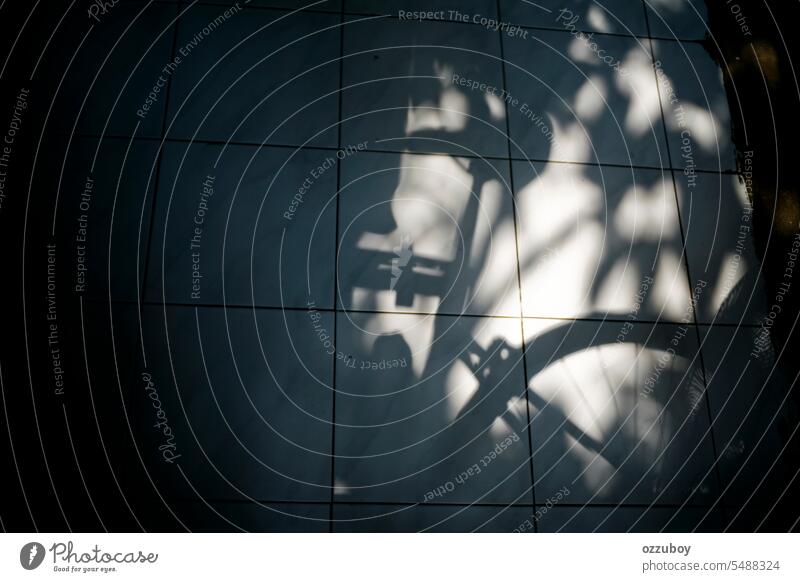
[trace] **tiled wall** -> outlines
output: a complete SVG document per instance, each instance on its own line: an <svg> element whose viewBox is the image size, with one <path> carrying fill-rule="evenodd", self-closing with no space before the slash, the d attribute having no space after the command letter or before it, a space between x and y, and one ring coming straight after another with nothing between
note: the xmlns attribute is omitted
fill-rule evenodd
<svg viewBox="0 0 800 582"><path fill-rule="evenodd" d="M736 172L728 108L719 67L698 42L704 35L702 3L610 1L600 5L584 1L324 2L292 14L303 2L125 2L103 17L73 65L58 116L77 120L61 182L60 224L70 225L89 169L95 182L86 301L116 304L115 333L130 337L125 398L144 466L178 520L192 529L305 530L592 531L721 529L731 519L777 453L774 392L781 380L763 359L749 356L765 303L747 225L747 200ZM143 370L152 376L181 457L170 464L161 457L164 433L152 430L153 410L137 383ZM422 21L397 17L399 11L443 11L448 17ZM59 160L44 161L43 183L59 175ZM491 30L474 15L521 27ZM146 112L141 109L160 77L164 79ZM450 17L452 9L468 16L466 23Z"/></svg>

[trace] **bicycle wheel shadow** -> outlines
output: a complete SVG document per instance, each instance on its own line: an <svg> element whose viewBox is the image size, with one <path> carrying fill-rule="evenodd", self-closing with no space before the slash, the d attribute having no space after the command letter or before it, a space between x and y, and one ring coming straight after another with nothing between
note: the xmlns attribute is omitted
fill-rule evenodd
<svg viewBox="0 0 800 582"><path fill-rule="evenodd" d="M659 494L664 502L712 500L717 490L713 472L713 457L709 435L702 435L708 425L703 398L703 382L699 364L690 364L696 353L696 343L675 325L671 337L647 325L638 325L626 333L625 342L618 341L619 332L611 326L579 322L544 329L526 338L528 387L525 397L512 390L490 399L490 393L499 389L495 374L504 374L511 362L496 368L476 366L474 372L481 382L469 402L459 411L459 418L474 417L476 423L489 427L498 418L513 422L515 431L525 430L525 412L521 417L510 414L508 409L475 411L481 401L501 402L527 399L532 432L533 468L537 497L541 503L566 485L572 493L570 502L642 503ZM498 339L492 348L500 352L505 344Z"/></svg>

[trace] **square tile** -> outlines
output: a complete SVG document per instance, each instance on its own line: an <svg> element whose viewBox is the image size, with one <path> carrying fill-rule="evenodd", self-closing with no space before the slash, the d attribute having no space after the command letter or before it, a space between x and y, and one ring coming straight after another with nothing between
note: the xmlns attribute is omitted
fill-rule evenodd
<svg viewBox="0 0 800 582"><path fill-rule="evenodd" d="M687 173L695 169L714 171L736 170L736 150L732 137L731 115L721 70L714 58L702 45L695 43L682 43L663 40L652 41L656 64L656 71L666 124L673 167Z"/></svg>
<svg viewBox="0 0 800 582"><path fill-rule="evenodd" d="M452 503L531 503L530 472L520 341L520 322L516 319L433 317L402 314L337 314L337 355L344 363L337 366L336 417L335 501L370 501L397 503L443 502Z"/></svg>
<svg viewBox="0 0 800 582"><path fill-rule="evenodd" d="M201 496L208 499L326 501L330 498L330 460L332 397L332 358L321 345L308 314L297 311L258 310L209 308L149 307L142 312L146 366L139 359L139 373L130 380L128 405L133 414L139 447L161 493L169 499L191 500ZM323 312L316 323L332 330L332 316Z"/></svg>
<svg viewBox="0 0 800 582"><path fill-rule="evenodd" d="M455 533L478 532L509 533L531 514L530 508L520 507L488 506L446 506L418 505L414 506L354 504L334 504L334 532L403 532L407 533L426 532L450 532Z"/></svg>
<svg viewBox="0 0 800 582"><path fill-rule="evenodd" d="M499 36L486 28L442 21L410 21L391 19L372 19L356 21L354 16L345 26L344 39L342 134L344 143L368 142L369 149L423 152L442 152L455 154L505 156L508 151L502 102L479 89L481 82L502 90L502 72ZM459 79L475 80L479 86L474 90L458 84Z"/></svg>
<svg viewBox="0 0 800 582"><path fill-rule="evenodd" d="M508 110L514 158L557 161L592 162L663 167L668 165L656 82L647 41L619 36L588 36L577 31L531 31L527 38L505 39L505 51L508 91Z"/></svg>
<svg viewBox="0 0 800 582"><path fill-rule="evenodd" d="M538 524L540 533L665 533L720 532L724 524L719 510L696 507L609 507L584 506L586 507L554 507L548 510L537 508L544 511Z"/></svg>
<svg viewBox="0 0 800 582"><path fill-rule="evenodd" d="M697 295L697 322L759 324L767 312L767 296L760 270L762 265L755 251L751 205L746 185L735 175L708 173L697 173L694 178L675 172L675 179L686 242L686 254L692 281L695 286L705 284L703 292Z"/></svg>
<svg viewBox="0 0 800 582"><path fill-rule="evenodd" d="M525 327L528 349L526 355L532 423L531 433L537 503L543 503L565 486L570 490L569 503L703 503L715 500L717 486L713 469L714 459L695 332L692 326L633 324L629 327L617 322L564 322L525 319Z"/></svg>
<svg viewBox="0 0 800 582"><path fill-rule="evenodd" d="M705 1L695 0L644 0L647 8L650 29L652 37L659 37L671 39L675 38L683 40L701 40L709 36L708 27L708 13Z"/></svg>
<svg viewBox="0 0 800 582"><path fill-rule="evenodd" d="M574 26L576 30L591 32L625 34L647 36L647 29L643 10L630 0L602 0L598 2L591 0L538 0L530 2L523 0L501 0L501 20L532 27L562 29L569 26Z"/></svg>
<svg viewBox="0 0 800 582"><path fill-rule="evenodd" d="M727 503L738 510L742 505L758 505L762 496L774 500L783 493L782 487L792 479L794 471L790 471L784 455L791 454L788 450L780 453L797 424L791 413L791 398L786 398L790 388L781 367L777 365L768 327L759 328L704 326L701 330L702 348L708 386L708 396L719 457L719 469ZM776 487L776 493L765 495L765 489Z"/></svg>
<svg viewBox="0 0 800 582"><path fill-rule="evenodd" d="M524 316L566 318L581 317L630 319L644 321L691 321L689 285L683 260L680 226L670 172L554 163L542 164L515 162L513 166L517 206L523 305Z"/></svg>
<svg viewBox="0 0 800 582"><path fill-rule="evenodd" d="M148 277L147 296L150 301L208 304L305 307L310 297L319 308L331 308L333 303L336 203L336 158L333 152L314 150L295 150L283 148L170 143L164 148Z"/></svg>
<svg viewBox="0 0 800 582"><path fill-rule="evenodd" d="M349 310L409 311L425 313L470 314L520 316L513 209L507 163L438 155L360 153L343 161L339 227L340 234L338 274L339 303Z"/></svg>
<svg viewBox="0 0 800 582"><path fill-rule="evenodd" d="M64 78L52 113L53 123L71 133L75 119L78 133L93 135L134 135L148 137L160 137L164 117L166 84L162 83L156 88L164 66L168 65L178 9L176 4L154 3L147 6L135 3L118 3L95 23L83 10L69 11L60 27L66 38L56 34L51 41L47 56L36 74L45 77ZM76 30L85 31L91 23L92 29L81 46L77 40L84 36L75 34Z"/></svg>
<svg viewBox="0 0 800 582"><path fill-rule="evenodd" d="M65 255L58 265L63 269L63 280L70 293L89 299L135 301L141 299L141 286L144 276L152 208L154 179L158 156L158 142L120 139L73 138L65 163L63 154L44 158L37 174L38 189L59 193L56 226L57 242Z"/></svg>
<svg viewBox="0 0 800 582"><path fill-rule="evenodd" d="M336 146L339 75L339 15L315 13L292 14L282 11L243 8L237 11L220 6L197 5L187 11L180 21L176 44L177 56L183 58L172 76L169 113L169 137L299 145L308 142L313 145ZM208 34L209 26L221 18L221 22Z"/></svg>

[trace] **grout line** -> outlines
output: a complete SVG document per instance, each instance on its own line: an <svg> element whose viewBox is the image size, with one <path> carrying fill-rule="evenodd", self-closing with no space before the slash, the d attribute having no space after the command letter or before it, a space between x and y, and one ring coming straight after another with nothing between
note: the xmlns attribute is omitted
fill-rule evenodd
<svg viewBox="0 0 800 582"><path fill-rule="evenodd" d="M546 316L521 316L435 312L389 311L323 308L318 306L314 308L317 312L330 313L372 314L381 315L408 315L424 317L438 316L447 317L496 319L514 319L552 321L591 322L602 323L624 323L631 320L623 317L617 318L566 317ZM223 304L202 303L149 301L145 300L140 305L150 307L206 308L211 309L247 309L271 311L295 311L304 312L308 311L308 307L294 307L286 306ZM668 325L672 326L687 325L691 327L709 327L755 329L760 329L762 324L754 323L738 323L716 322L712 324L701 322L689 323L685 324L679 321L661 320L647 320L641 319L631 323L646 325ZM110 302L115 305L137 305L136 300L116 299ZM93 304L106 304L105 299L86 298L86 302Z"/></svg>
<svg viewBox="0 0 800 582"><path fill-rule="evenodd" d="M317 308L318 312L334 312L333 337L337 339L336 327L339 313L368 313L392 315L400 313L410 315L456 317L520 319L522 331L522 346L526 401L528 403L528 378L525 357L525 337L523 323L525 319L600 322L614 323L628 321L623 318L619 319L538 317L527 317L523 315L521 273L519 257L519 241L516 208L514 203L514 222L520 307L520 316L501 316L466 314L366 311L336 309L338 294L339 196L341 185L341 164L337 164L337 180L334 299L334 309ZM307 504L329 504L329 530L333 531L333 505L419 505L461 507L537 507L535 493L532 489L533 504L474 503L428 503L353 501L334 501L335 421L336 399L336 357L333 363L333 393L331 441L331 480L330 501L264 501L264 503ZM685 237L675 181L675 173L682 170L673 166L666 127L665 111L659 90L659 100L670 168L589 162L557 161L542 159L530 160L537 163L555 163L643 170L668 171L672 174L673 186L677 208L690 294L693 289L691 275L689 271ZM154 230L156 207L156 196L159 189L159 180L164 148L160 148L152 186L153 190L150 212L150 222L145 251L145 264L140 296L144 297L147 279L150 274L150 252ZM138 137L134 140L188 143L224 144L228 142L165 138L171 83L171 77L166 87L160 138ZM168 303L142 301L141 305L156 305L160 306L259 309L296 311L306 311L306 308L235 305L228 306L193 303ZM719 473L717 449L714 434L703 355L699 348L701 372L704 380L706 406L715 461L715 472L718 484L721 490L721 477ZM343 58L339 62L338 125L338 148L319 146L308 146L303 149L326 151L334 151L342 146L341 138L343 66ZM529 160L512 157L509 136L509 117L506 113L506 126L508 157L482 156L486 159L509 163L513 197L514 186L513 161L524 162ZM595 36L611 36L675 42L677 40L650 36L650 25L645 7L647 36L595 32ZM561 503L565 507L651 507L647 504L608 504L596 503L585 505L581 504ZM437 155L479 159L479 156L463 154L448 154L433 152L410 152L416 155ZM257 147L291 148L296 147L276 144L258 144L231 142L230 145ZM507 90L502 30L500 34L500 53L504 86ZM694 327L700 345L700 327L710 327L710 324L697 322L697 312L693 311L694 322L687 325ZM726 175L738 175L738 170L695 170L699 173ZM719 327L759 328L758 324L713 323ZM675 508L686 507L708 507L710 505L676 504L657 504L652 507ZM177 42L179 21L174 25L171 54L174 59ZM641 320L635 323L654 324L683 325L679 322ZM531 478L533 482L533 473L531 433L528 439ZM400 154L408 152L385 150L367 150L373 153L388 154ZM345 13L343 0L339 13L342 24L346 15L359 15L359 13ZM340 26L340 55L343 57L344 26ZM557 31L561 29L538 27L520 26L530 30ZM232 502L250 503L243 500L209 500L213 503ZM335 11L307 10L307 12L336 15ZM526 407L529 434L531 429L530 408ZM250 6L254 9L271 9L289 11L279 8ZM177 6L178 10L186 4L179 1L168 4ZM203 5L230 6L211 2L198 2ZM130 139L123 136L104 136L109 139ZM650 41L651 60L655 61L653 45ZM500 4L497 0L498 21L500 19ZM678 42L703 42L698 39ZM112 304L129 302L112 300ZM85 135L95 139L100 136ZM389 16L392 20L400 20L395 17ZM659 82L656 74L657 88Z"/></svg>
<svg viewBox="0 0 800 582"><path fill-rule="evenodd" d="M160 175L164 154L166 139L167 120L169 115L169 102L172 79L170 74L166 85L161 126L161 137L157 138L160 144L158 152L158 158L152 184L152 197L150 211L150 220L144 258L145 262L141 284L140 298L144 298L146 292L148 279L150 275L151 261L150 257L155 227L156 211L156 201L160 185ZM177 19L173 25L173 35L170 53L170 62L174 61L175 57L180 19ZM176 15L181 15L182 2L175 2ZM148 193L145 192L145 200Z"/></svg>
<svg viewBox="0 0 800 582"><path fill-rule="evenodd" d="M709 432L714 462L713 468L718 492L722 492L722 479L719 467L719 457L714 430L714 425L708 391L708 386L699 327L697 317L697 307L693 294L694 287L691 275L688 254L688 250L675 175L676 170L671 170L674 196L678 217L679 226L683 245L682 255L686 268L686 273L690 299L692 303L692 316L698 349L700 372L702 376L704 385L704 397L709 427ZM664 105L661 95L660 84L656 68L655 48L652 39L649 43L652 64L662 118L662 126L667 146L667 154L670 167L673 165ZM650 26L646 0L642 0L642 7L644 12L647 29L649 34ZM722 509L723 519L727 520L726 512L723 505Z"/></svg>
<svg viewBox="0 0 800 582"><path fill-rule="evenodd" d="M530 402L528 386L529 380L527 365L527 354L524 324L524 310L520 254L520 242L514 179L514 164L508 161L511 190L512 214L514 228L515 250L519 302L520 306L520 333L523 374L523 388L525 396L527 427L528 462L531 487L531 497L534 507L536 502L534 469L533 464L533 430L530 411ZM506 64L504 53L504 33L498 29L500 48L501 70L504 91L508 91ZM510 119L508 104L504 98L506 141L509 160L512 158L512 153L510 133ZM497 0L496 4L498 21L501 21L501 2ZM538 520L534 520L534 531L538 533Z"/></svg>
<svg viewBox="0 0 800 582"><path fill-rule="evenodd" d="M328 525L330 533L333 533L333 512L335 496L335 447L337 366L338 358L334 357L333 362L332 385L331 434L331 447L330 500ZM339 239L340 199L342 178L341 173L342 162L336 165L336 188L334 254L334 267L333 306L336 306L339 292L338 285ZM344 54L344 0L341 0L339 36L340 49L339 70L339 90L337 94L338 113L337 122L337 139L338 149L342 148L343 72ZM334 339L334 346L338 341L338 315L334 310L332 335Z"/></svg>
<svg viewBox="0 0 800 582"><path fill-rule="evenodd" d="M143 206L147 202L148 190L152 187L152 198L150 202L149 221L147 239L144 245L143 254L143 269L141 282L137 281L138 291L138 299L134 302L138 311L145 304L144 299L147 288L147 281L150 274L152 239L154 235L156 214L156 200L159 188L161 166L164 156L166 131L169 112L168 108L172 76L167 79L160 134L162 136L149 141L159 141L159 146L157 152L156 168L153 176L152 186L149 182L145 187ZM147 362L144 347L143 326L141 322L141 313L139 313L136 334L136 348L133 358L133 369L137 367L140 357L137 353L141 351L141 358L142 366ZM182 0L177 0L174 4L174 11L176 18L173 24L173 36L170 51L170 62L174 61L176 50L181 11L183 4ZM141 240L137 240L137 246L141 244ZM143 208L142 217L146 210ZM102 140L102 136L95 138ZM132 148L133 142L128 147Z"/></svg>
<svg viewBox="0 0 800 582"><path fill-rule="evenodd" d="M466 502L430 502L424 503L405 501L362 501L356 500L331 502L318 500L233 499L217 498L205 498L204 500L196 499L168 499L173 503L199 503L205 501L211 504L243 504L248 505L258 503L262 504L309 505L367 506L371 505L378 506L436 507L474 507L485 508L499 507L520 508L543 507L548 506L544 503L535 504L527 503L479 502L472 503ZM643 503L586 503L588 504L560 502L557 507L576 508L586 507L591 508L638 508L642 509L653 508L667 508L671 509L688 508L700 508L707 509L713 507L709 504L701 504L659 503L655 504Z"/></svg>
<svg viewBox="0 0 800 582"><path fill-rule="evenodd" d="M509 157L490 155L475 155L467 153L449 153L429 151L406 151L369 148L361 153L371 153L398 155L409 154L423 156L433 156L454 157L509 162L531 162L537 164L558 164L642 170L659 171L663 173L671 171L683 171L679 168L600 162L585 162L569 160L554 160L541 158ZM245 147L268 148L336 152L342 147L325 146L301 146L289 144L283 144L244 142L206 139L193 139L170 137L165 137L165 143L179 143L209 145L221 145ZM697 173L735 176L740 174L740 170L732 169L718 169L712 170L696 168ZM102 139L130 140L130 136L105 134ZM161 138L148 136L138 136L133 141L161 141ZM100 135L88 134L77 134L80 138L100 139Z"/></svg>
<svg viewBox="0 0 800 582"><path fill-rule="evenodd" d="M412 23L427 22L456 24L489 30L484 25L470 21L466 22L446 19L434 19L422 21L401 19L392 13L373 12L343 11L344 0L342 0L342 8L340 12L343 16L354 16L358 17L373 16L382 16L387 20ZM587 29L575 29L577 32L596 36L611 37L645 40L649 39L682 43L691 43L700 44L704 43L706 39L686 38L651 37L648 29L647 35L621 32L604 32ZM571 33L563 28L516 23L508 23L524 30L550 32L564 32ZM292 12L297 8L287 8L283 6L272 6L250 5L245 8L253 10ZM303 9L300 13L335 15L339 12L332 10L324 10L317 8ZM219 2L201 0L196 3L200 6L210 6L228 7L232 5ZM498 9L498 21L500 21Z"/></svg>

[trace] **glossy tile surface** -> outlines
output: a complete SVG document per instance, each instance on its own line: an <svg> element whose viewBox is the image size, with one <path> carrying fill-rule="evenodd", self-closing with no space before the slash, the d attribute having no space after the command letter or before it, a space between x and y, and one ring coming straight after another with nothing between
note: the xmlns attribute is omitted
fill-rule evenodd
<svg viewBox="0 0 800 582"><path fill-rule="evenodd" d="M628 34L633 35L647 35L644 13L635 4L624 0L603 0L599 2L592 0L539 0L535 2L527 2L523 0L501 0L502 19L529 27L561 29L573 27L577 30L589 32Z"/></svg>
<svg viewBox="0 0 800 582"><path fill-rule="evenodd" d="M512 100L508 111L514 157L526 157L536 160L550 160L668 167L657 88L647 41L618 36L598 36L592 39L579 31L555 31L535 30L526 38L511 38L504 42L508 90Z"/></svg>
<svg viewBox="0 0 800 582"><path fill-rule="evenodd" d="M761 264L754 245L754 228L752 208L745 181L738 176L701 173L690 179L676 172L675 179L686 242L686 255L693 284L699 292L695 297L698 322L758 325L768 312L767 294L761 273Z"/></svg>
<svg viewBox="0 0 800 582"><path fill-rule="evenodd" d="M525 335L532 338L532 346L526 355L532 423L532 441L537 503L551 497L564 487L569 489L571 503L694 503L714 501L718 491L714 471L714 456L704 395L703 373L696 359L698 351L694 329L689 326L633 324L630 328L615 322L584 322L564 323L542 320L526 320Z"/></svg>
<svg viewBox="0 0 800 582"><path fill-rule="evenodd" d="M410 311L424 313L519 316L519 300L513 203L508 163L441 156L360 153L345 160L342 167L342 189L339 207L338 303L348 310Z"/></svg>
<svg viewBox="0 0 800 582"><path fill-rule="evenodd" d="M693 40L700 40L708 36L708 13L705 2L696 0L645 0L651 34L655 37L661 37L670 39Z"/></svg>
<svg viewBox="0 0 800 582"><path fill-rule="evenodd" d="M246 6L225 2L155 3L122 35L137 3L125 3L91 41L90 65L117 41L153 45L135 62L103 70L85 105L101 112L85 124L74 100L56 104L53 123L76 130L61 176L61 157L41 161L49 176L33 187L58 194L59 272L76 277L75 224L86 212L92 265L84 295L68 308L70 325L84 311L105 339L112 331L123 338L88 356L89 376L108 368L114 382L95 381L98 411L126 409L130 423L106 428L115 438L114 450L142 460L123 480L152 529L214 531L402 532L715 531L759 513L758 492L765 491L792 415L781 403L787 380L772 372L771 332L761 327L772 300L759 279L760 251L753 242L747 185L736 173L729 106L719 66L697 41L704 33L688 2L501 0L410 2L254 0ZM174 63L144 116L136 114L167 64ZM89 174L95 183L90 208L82 211L81 198Z"/></svg>
<svg viewBox="0 0 800 582"><path fill-rule="evenodd" d="M332 358L316 343L312 325L306 313L296 312L233 310L226 312L218 308L171 308L148 308L143 315L147 363L140 359L141 376L131 387L130 402L143 444L144 457L170 499L194 500L199 495L209 499L318 501L329 499ZM320 325L331 326L331 317L323 317Z"/></svg>
<svg viewBox="0 0 800 582"><path fill-rule="evenodd" d="M335 501L398 501L413 503L443 498L450 502L526 503L531 501L523 372L519 349L521 332L518 320L404 315L338 315L337 344L345 360L337 367Z"/></svg>
<svg viewBox="0 0 800 582"><path fill-rule="evenodd" d="M331 308L333 299L336 201L336 158L326 151L232 145L226 148L220 145L171 143L164 148L160 176L160 195L157 200L147 295L148 300L177 303L302 308L312 300L316 306Z"/></svg>
<svg viewBox="0 0 800 582"><path fill-rule="evenodd" d="M710 171L736 170L736 153L732 138L732 125L731 114L718 58L701 44L653 40L653 49L657 76L668 136L672 166L688 173L698 169Z"/></svg>
<svg viewBox="0 0 800 582"><path fill-rule="evenodd" d="M682 253L683 243L670 172L554 163L542 164L514 162L514 172L520 254L523 312L528 317L601 318L688 322L692 319L689 290Z"/></svg>
<svg viewBox="0 0 800 582"><path fill-rule="evenodd" d="M410 506L388 505L358 505L336 504L334 511L334 532L472 532L510 533L530 515L530 509L521 507L492 507L434 506L424 505Z"/></svg>
<svg viewBox="0 0 800 582"><path fill-rule="evenodd" d="M336 145L337 97L339 67L336 60L339 50L338 16L318 13L292 14L288 12L246 8L235 10L221 6L197 5L188 10L180 22L176 43L179 58L185 56L172 74L168 119L170 135L180 138L261 143Z"/></svg>
<svg viewBox="0 0 800 582"><path fill-rule="evenodd" d="M502 68L498 35L485 28L451 21L418 21L350 17L345 25L342 106L342 141L351 144L366 142L370 149L423 152L443 152L455 154L503 156L508 153L502 104L486 99L483 93L457 84L461 77L502 88Z"/></svg>

